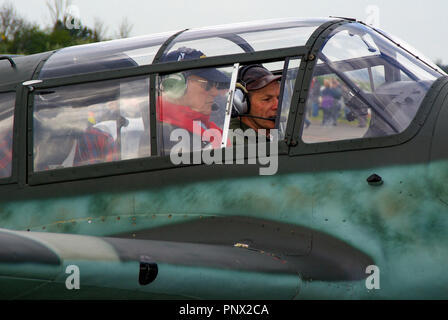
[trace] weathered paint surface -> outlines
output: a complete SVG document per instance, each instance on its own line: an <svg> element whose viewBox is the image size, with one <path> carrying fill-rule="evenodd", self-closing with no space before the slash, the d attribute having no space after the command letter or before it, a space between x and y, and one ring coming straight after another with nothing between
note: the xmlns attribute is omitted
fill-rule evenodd
<svg viewBox="0 0 448 320"><path fill-rule="evenodd" d="M8 203L0 204L1 226L5 228L38 231L73 233L106 236L127 232L131 235L135 231L214 216L242 216L266 219L306 227L324 232L339 239L369 255L381 271L381 289L367 291L364 280L345 283L310 281L302 283L298 296L290 295L291 298L448 298L448 276L445 271L445 264L448 259L448 211L445 199L447 194L445 182L448 171L448 162L437 163L377 168L353 171L339 171L281 175L213 181L166 187L158 190L129 192L125 194L98 194L76 197ZM380 175L385 182L379 186L370 186L365 180L373 173ZM204 271L208 279L210 270ZM272 292L273 298L279 292Z"/></svg>
<svg viewBox="0 0 448 320"><path fill-rule="evenodd" d="M11 278L1 277L0 282L5 289L8 280L15 285L9 290L2 290L0 297L4 299L97 299L105 298L112 299L139 299L143 298L172 299L224 299L230 297L234 299L243 299L249 297L256 299L293 299L297 294L300 287L300 280L298 276L254 273L205 268L189 268L184 266L164 265L159 266L160 273L155 282L147 286L141 286L138 282L138 263L132 262L113 263L73 261L67 261L54 276L53 281L43 280L34 280L23 278ZM67 275L63 270L69 265L77 265L81 271L79 290L68 290L65 285ZM25 290L28 283L29 290ZM100 273L103 277L97 277Z"/></svg>

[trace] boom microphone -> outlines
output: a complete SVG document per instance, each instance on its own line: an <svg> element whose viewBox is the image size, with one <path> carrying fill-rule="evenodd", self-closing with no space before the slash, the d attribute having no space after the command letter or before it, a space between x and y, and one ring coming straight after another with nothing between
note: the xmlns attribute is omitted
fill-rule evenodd
<svg viewBox="0 0 448 320"><path fill-rule="evenodd" d="M276 121L276 117L272 117L268 118L256 116L251 115L247 114L242 114L237 116L241 117L245 117L254 118L266 120L271 121Z"/></svg>

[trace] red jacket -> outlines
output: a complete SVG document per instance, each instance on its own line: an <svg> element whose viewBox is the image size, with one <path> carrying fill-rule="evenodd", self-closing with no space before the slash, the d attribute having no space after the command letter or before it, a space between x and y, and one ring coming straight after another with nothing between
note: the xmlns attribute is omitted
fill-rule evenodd
<svg viewBox="0 0 448 320"><path fill-rule="evenodd" d="M193 110L189 107L172 103L159 98L157 105L157 120L166 123L168 123L174 126L185 129L191 133L199 135L199 132L195 132L193 127L194 121L201 121L201 130L200 134L203 141L210 142L212 143L213 148L220 148L221 142L222 139L217 139L220 141L215 141L215 139L209 140L210 138L206 133L204 136L204 132L209 129L215 129L219 131L221 138L222 136L222 129L216 125L213 121L210 121L210 116Z"/></svg>

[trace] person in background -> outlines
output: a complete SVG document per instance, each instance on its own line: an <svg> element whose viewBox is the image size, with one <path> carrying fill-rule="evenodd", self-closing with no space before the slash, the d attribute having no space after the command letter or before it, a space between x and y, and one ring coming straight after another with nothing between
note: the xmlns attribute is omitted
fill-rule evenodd
<svg viewBox="0 0 448 320"><path fill-rule="evenodd" d="M311 91L310 97L312 105L311 114L312 117L317 117L319 112L319 101L321 89L321 85L317 78L315 76L312 81L310 89Z"/></svg>
<svg viewBox="0 0 448 320"><path fill-rule="evenodd" d="M341 106L341 102L342 92L340 84L338 80L336 79L331 79L331 84L332 94L334 99L333 106L331 110L331 116L332 124L333 126L337 126L338 119L340 114Z"/></svg>
<svg viewBox="0 0 448 320"><path fill-rule="evenodd" d="M325 126L329 125L332 119L332 112L334 103L334 99L333 92L331 88L331 79L326 78L328 79L324 79L324 87L321 93L321 107L323 111L322 127L323 126Z"/></svg>
<svg viewBox="0 0 448 320"><path fill-rule="evenodd" d="M12 150L12 128L5 133L7 134L2 134L0 140L0 178L4 178L12 176L11 175Z"/></svg>

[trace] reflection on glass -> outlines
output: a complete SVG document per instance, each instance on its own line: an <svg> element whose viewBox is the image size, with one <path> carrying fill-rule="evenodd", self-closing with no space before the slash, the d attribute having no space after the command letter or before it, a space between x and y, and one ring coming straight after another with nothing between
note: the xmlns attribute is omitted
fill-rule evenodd
<svg viewBox="0 0 448 320"><path fill-rule="evenodd" d="M394 35L389 34L381 29L375 28L375 30L376 30L383 35L398 44L403 48L409 52L416 56L438 72L443 75L447 74L431 60L414 47L410 45L410 44Z"/></svg>
<svg viewBox="0 0 448 320"><path fill-rule="evenodd" d="M215 56L227 54L232 54L243 53L244 51L243 49L233 42L226 39L214 37L203 40L194 40L181 42L177 43L171 48L170 52L177 50L182 47L195 48L199 48L207 57L211 56Z"/></svg>
<svg viewBox="0 0 448 320"><path fill-rule="evenodd" d="M61 49L51 56L44 65L39 75L39 79L44 79L85 73L99 71L118 69L150 64L153 62L154 57L161 46L173 33L166 33L115 40L99 42L80 46L75 46Z"/></svg>
<svg viewBox="0 0 448 320"><path fill-rule="evenodd" d="M141 78L113 80L60 87L46 90L38 90L34 96L33 130L34 160L34 171L38 171L87 165L150 156L149 132L144 128L149 128L149 78Z"/></svg>
<svg viewBox="0 0 448 320"><path fill-rule="evenodd" d="M256 51L284 48L305 45L308 39L315 30L322 24L333 19L309 19L305 20L295 19L281 19L246 23L242 23L189 30L181 34L175 39L172 47L167 48L166 54L171 51L184 46L194 48L201 51L208 56L213 56Z"/></svg>
<svg viewBox="0 0 448 320"><path fill-rule="evenodd" d="M308 39L316 29L316 24L311 26L303 26L292 28L288 28L277 30L271 30L256 32L244 33L238 34L245 40L253 47L254 51L270 50L271 49L284 48L305 45Z"/></svg>
<svg viewBox="0 0 448 320"><path fill-rule="evenodd" d="M302 135L303 142L314 143L398 134L406 129L414 118L425 95L433 82L442 75L429 67L377 32L364 25L354 23L336 28L328 37L319 54L319 59L315 68L307 103L307 116Z"/></svg>
<svg viewBox="0 0 448 320"><path fill-rule="evenodd" d="M334 34L331 38L326 44L322 50L322 52L329 60L334 61L347 60L356 57L362 57L373 56L379 53L377 48L370 35L357 36L348 30L344 30Z"/></svg>
<svg viewBox="0 0 448 320"><path fill-rule="evenodd" d="M13 131L13 118L15 99L15 93L2 93L0 96L0 178L11 177L12 161L12 153Z"/></svg>
<svg viewBox="0 0 448 320"><path fill-rule="evenodd" d="M160 155L167 155L175 148L184 152L216 148L221 148L222 128L224 123L227 97L229 91L232 67L224 67L222 68L204 68L184 71L159 77L157 108L159 147Z"/></svg>

